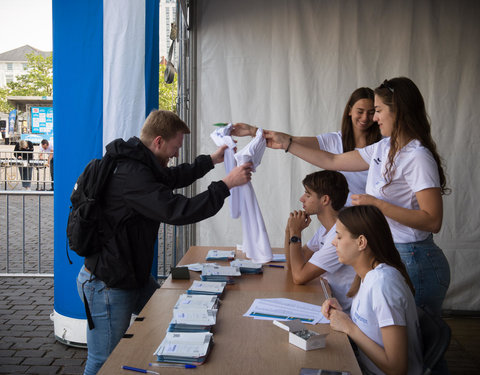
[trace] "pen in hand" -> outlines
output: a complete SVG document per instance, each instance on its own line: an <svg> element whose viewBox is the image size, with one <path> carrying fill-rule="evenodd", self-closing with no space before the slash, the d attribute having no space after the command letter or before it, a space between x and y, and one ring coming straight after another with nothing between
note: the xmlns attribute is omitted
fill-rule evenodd
<svg viewBox="0 0 480 375"><path fill-rule="evenodd" d="M270 267L279 268L284 268L284 266L282 265L269 264L268 266Z"/></svg>

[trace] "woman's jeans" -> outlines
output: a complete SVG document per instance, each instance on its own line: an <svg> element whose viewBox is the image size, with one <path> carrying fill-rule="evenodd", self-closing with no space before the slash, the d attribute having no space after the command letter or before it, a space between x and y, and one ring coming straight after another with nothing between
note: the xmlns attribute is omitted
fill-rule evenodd
<svg viewBox="0 0 480 375"><path fill-rule="evenodd" d="M449 286L450 280L450 270L448 262L443 252L433 241L433 237L431 234L426 240L410 243L396 243L395 245L398 250L412 282L415 288L415 303L422 308L426 308L432 313L440 316L442 304Z"/></svg>
<svg viewBox="0 0 480 375"><path fill-rule="evenodd" d="M159 286L152 276L147 284L142 288L130 290L125 289L107 288L105 284L87 271L83 265L77 277L77 286L80 297L83 301L83 292L88 302L94 325L93 330L87 329L87 337L88 355L84 373L86 375L93 375L97 373L109 355L123 336L129 326L132 314L138 314L154 292Z"/></svg>
<svg viewBox="0 0 480 375"><path fill-rule="evenodd" d="M22 182L22 187L27 188L31 186L32 172L33 167L19 167L19 171Z"/></svg>

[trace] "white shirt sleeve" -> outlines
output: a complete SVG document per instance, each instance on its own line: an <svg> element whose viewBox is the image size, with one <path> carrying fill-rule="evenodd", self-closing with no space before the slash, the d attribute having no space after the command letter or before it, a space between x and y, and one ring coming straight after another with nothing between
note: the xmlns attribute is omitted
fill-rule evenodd
<svg viewBox="0 0 480 375"><path fill-rule="evenodd" d="M341 132L332 132L321 134L316 136L320 149L331 153L338 154L343 153L343 147L342 143Z"/></svg>
<svg viewBox="0 0 480 375"><path fill-rule="evenodd" d="M357 149L360 154L360 155L366 163L370 165L371 163L372 157L379 143L384 141L388 139L388 143L390 139L391 138L386 138L378 142L367 146L363 148Z"/></svg>
<svg viewBox="0 0 480 375"><path fill-rule="evenodd" d="M310 263L330 273L336 272L343 265L339 262L335 247L332 243L334 237L336 232L335 226L333 226L327 234L323 237L317 236L317 245L319 248L317 252L316 250L309 260L309 264ZM319 232L317 230L316 236Z"/></svg>
<svg viewBox="0 0 480 375"><path fill-rule="evenodd" d="M432 154L426 148L417 148L412 154L412 158L410 162L406 164L403 170L403 175L413 192L417 192L429 188L440 187L440 183L438 167Z"/></svg>

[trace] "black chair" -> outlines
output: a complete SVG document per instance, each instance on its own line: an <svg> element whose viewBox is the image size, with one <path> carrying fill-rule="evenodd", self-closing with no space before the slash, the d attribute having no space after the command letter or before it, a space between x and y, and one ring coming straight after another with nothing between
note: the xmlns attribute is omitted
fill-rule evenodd
<svg viewBox="0 0 480 375"><path fill-rule="evenodd" d="M422 337L423 347L424 375L428 375L432 373L432 370L438 363L446 351L449 345L451 337L451 329L441 317L436 316L417 306L417 310Z"/></svg>

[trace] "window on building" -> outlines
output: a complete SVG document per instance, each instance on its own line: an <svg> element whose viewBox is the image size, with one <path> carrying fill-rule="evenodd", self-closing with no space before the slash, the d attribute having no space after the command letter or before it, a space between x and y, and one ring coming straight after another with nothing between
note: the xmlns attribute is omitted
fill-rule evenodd
<svg viewBox="0 0 480 375"><path fill-rule="evenodd" d="M28 65L29 64L25 63L23 65L23 70L27 70L28 69Z"/></svg>
<svg viewBox="0 0 480 375"><path fill-rule="evenodd" d="M7 70L13 70L13 63L7 63Z"/></svg>
<svg viewBox="0 0 480 375"><path fill-rule="evenodd" d="M14 78L12 75L6 75L6 82L7 84L13 82Z"/></svg>

